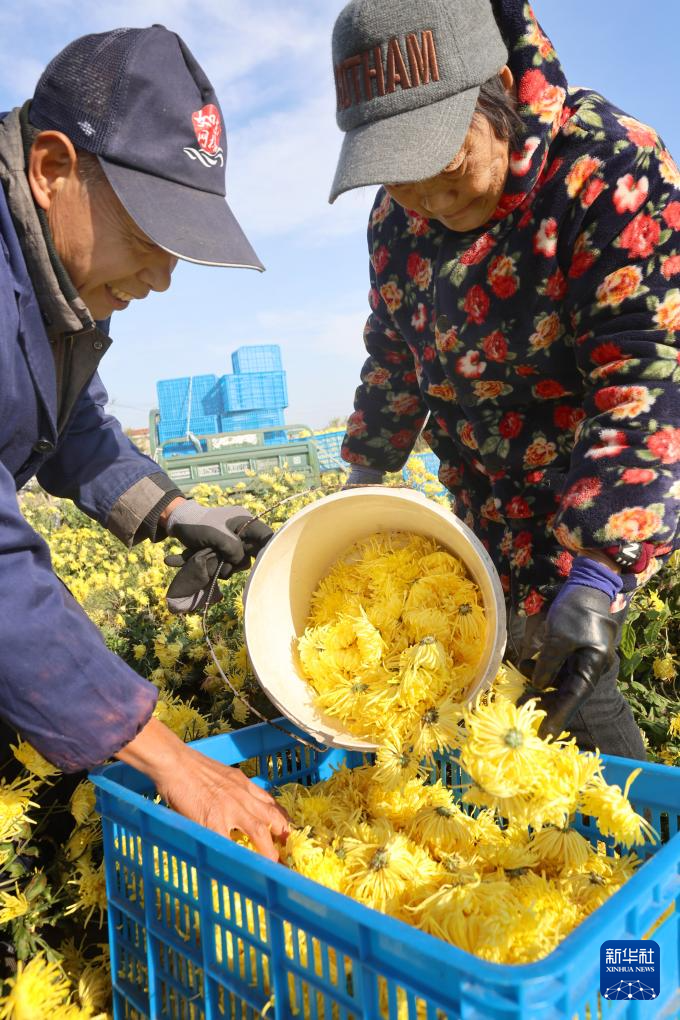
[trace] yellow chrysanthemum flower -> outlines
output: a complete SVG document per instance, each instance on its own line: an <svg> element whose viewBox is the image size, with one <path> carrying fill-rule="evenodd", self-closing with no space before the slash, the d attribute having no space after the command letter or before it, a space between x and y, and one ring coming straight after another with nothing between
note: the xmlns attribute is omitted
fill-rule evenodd
<svg viewBox="0 0 680 1020"><path fill-rule="evenodd" d="M95 789L93 784L89 780L85 779L79 783L71 796L70 803L70 810L78 825L83 825L92 820L95 809Z"/></svg>
<svg viewBox="0 0 680 1020"><path fill-rule="evenodd" d="M365 838L349 838L344 839L346 872L345 887L346 893L381 911L394 907L403 896L408 894L409 888L418 878L412 846L404 836L383 825L367 832Z"/></svg>
<svg viewBox="0 0 680 1020"><path fill-rule="evenodd" d="M671 717L669 724L669 734L674 737L680 737L680 712Z"/></svg>
<svg viewBox="0 0 680 1020"><path fill-rule="evenodd" d="M477 588L466 576L461 563L430 540L412 535L381 533L356 543L319 583L312 597L309 626L297 643L301 669L316 691L318 707L357 736L382 742L391 739L422 757L444 748L453 740L458 719L455 706L464 697L484 647L485 622Z"/></svg>
<svg viewBox="0 0 680 1020"><path fill-rule="evenodd" d="M623 846L629 847L647 842L655 843L659 836L648 821L636 813L628 799L629 788L641 770L636 768L630 775L622 792L618 785L609 785L602 779L598 779L584 793L581 800L581 809L584 814L593 816L597 819L599 831L605 836L610 835Z"/></svg>
<svg viewBox="0 0 680 1020"><path fill-rule="evenodd" d="M157 718L172 730L183 740L192 740L206 737L209 732L209 727L205 718L191 704L179 699L174 699L166 695L158 699L153 714Z"/></svg>
<svg viewBox="0 0 680 1020"><path fill-rule="evenodd" d="M541 861L558 870L583 868L588 861L591 853L591 845L576 829L562 829L551 826L536 832L533 837L532 844Z"/></svg>
<svg viewBox="0 0 680 1020"><path fill-rule="evenodd" d="M105 1008L111 993L111 978L106 969L95 965L87 965L79 976L77 993L82 1007L92 1013Z"/></svg>
<svg viewBox="0 0 680 1020"><path fill-rule="evenodd" d="M39 780L19 777L9 784L4 780L0 781L0 843L8 843L20 837L31 823L28 812L32 807L38 807L37 803L32 799L39 785Z"/></svg>
<svg viewBox="0 0 680 1020"><path fill-rule="evenodd" d="M7 924L13 920L26 914L29 909L29 902L25 894L19 890L17 885L15 895L5 891L0 892L0 926Z"/></svg>
<svg viewBox="0 0 680 1020"><path fill-rule="evenodd" d="M676 679L677 671L673 657L668 654L662 657L656 657L653 661L652 667L654 675L657 679L667 682Z"/></svg>
<svg viewBox="0 0 680 1020"><path fill-rule="evenodd" d="M45 779L60 773L60 769L48 761L27 741L21 740L17 746L10 745L15 759L21 763L27 771L41 779Z"/></svg>
<svg viewBox="0 0 680 1020"><path fill-rule="evenodd" d="M85 925L89 923L96 910L98 914L99 925L101 928L107 908L107 902L104 863L94 868L85 857L78 862L79 873L76 878L69 880L69 884L76 886L77 890L77 896L72 904L66 908L65 913L70 914L80 910L86 911Z"/></svg>
<svg viewBox="0 0 680 1020"><path fill-rule="evenodd" d="M70 982L58 964L48 961L41 950L27 963L19 961L16 976L7 980L8 992L0 998L0 1020L42 1020L53 1015L58 1008L64 1005L70 994Z"/></svg>
<svg viewBox="0 0 680 1020"><path fill-rule="evenodd" d="M375 781L388 790L397 789L409 780L424 777L425 771L418 756L413 751L404 748L396 736L392 735L384 738L383 742L376 755Z"/></svg>

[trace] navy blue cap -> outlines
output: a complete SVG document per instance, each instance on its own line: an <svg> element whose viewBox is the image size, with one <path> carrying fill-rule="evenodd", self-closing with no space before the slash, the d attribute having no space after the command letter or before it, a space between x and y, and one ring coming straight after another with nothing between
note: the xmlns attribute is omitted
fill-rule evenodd
<svg viewBox="0 0 680 1020"><path fill-rule="evenodd" d="M264 269L225 200L226 137L220 106L211 83L181 38L161 25L143 29L124 28L75 39L50 62L39 80L30 107L29 120L38 129L63 131L77 147L96 155L110 184L132 219L160 247L184 260L211 265Z"/></svg>

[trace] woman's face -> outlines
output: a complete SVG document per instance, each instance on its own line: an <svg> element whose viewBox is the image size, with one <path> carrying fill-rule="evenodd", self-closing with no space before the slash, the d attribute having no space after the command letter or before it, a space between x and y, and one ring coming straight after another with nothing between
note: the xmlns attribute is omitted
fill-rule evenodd
<svg viewBox="0 0 680 1020"><path fill-rule="evenodd" d="M494 212L503 193L509 165L509 142L497 138L488 120L482 114L475 114L462 148L442 171L434 177L412 183L398 184L385 184L386 189L396 202L428 219L435 219L452 231L465 232L477 229L487 222Z"/></svg>

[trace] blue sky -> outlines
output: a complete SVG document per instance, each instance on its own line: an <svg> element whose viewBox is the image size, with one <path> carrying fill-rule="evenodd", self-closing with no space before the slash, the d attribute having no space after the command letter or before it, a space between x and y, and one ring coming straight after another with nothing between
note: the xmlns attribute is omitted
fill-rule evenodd
<svg viewBox="0 0 680 1020"><path fill-rule="evenodd" d="M8 109L29 97L45 63L75 35L117 27L161 23L181 34L217 87L228 131L227 192L231 206L267 268L267 273L179 265L169 292L152 296L113 318L111 332L115 341L101 368L114 411L126 426L143 426L155 399L155 380L179 375L230 372L230 351L245 343L280 343L291 398L286 421L320 426L349 412L364 354L362 336L368 287L365 228L372 197L371 189L342 196L332 207L326 202L341 138L334 121L334 99L330 61L330 34L341 0L102 0L90 5L74 0L5 0L0 10L0 108ZM677 160L680 156L680 91L677 74L680 2L669 0L535 0L535 11L556 47L571 83L596 88L620 107L658 129Z"/></svg>

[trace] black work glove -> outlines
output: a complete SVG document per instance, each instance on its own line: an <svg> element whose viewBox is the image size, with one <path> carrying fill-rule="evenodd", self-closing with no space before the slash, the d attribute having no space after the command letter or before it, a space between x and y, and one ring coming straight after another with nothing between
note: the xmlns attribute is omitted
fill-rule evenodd
<svg viewBox="0 0 680 1020"><path fill-rule="evenodd" d="M167 589L166 600L169 610L176 614L196 613L203 610L208 600L209 589L218 567L218 554L211 549L202 549L195 553L186 550L181 554L165 556L166 565L180 568ZM218 577L223 580L228 579L234 571L232 564L222 563ZM221 601L222 595L219 586L215 585L210 601L211 605Z"/></svg>
<svg viewBox="0 0 680 1020"><path fill-rule="evenodd" d="M219 576L225 580L237 571L247 570L255 557L273 535L273 531L241 506L208 508L189 500L179 505L171 514L166 525L167 534L185 544L186 551L179 556L169 556L164 559L167 565L181 567L168 590L167 598L169 610L177 613L196 612L204 607L207 599L207 589L215 574L219 561L223 561ZM220 595L215 599L216 587L212 601L219 601Z"/></svg>
<svg viewBox="0 0 680 1020"><path fill-rule="evenodd" d="M541 737L556 736L568 728L569 719L593 691L602 674L610 667L616 654L617 622L611 611L612 599L621 587L621 582L617 575L601 564L586 557L578 557L574 563L571 574L548 611L543 643L535 662L527 660L520 663L520 670L531 677L531 683L520 701L539 695L539 706L547 713L539 732ZM582 577L602 586L594 587L580 582Z"/></svg>

